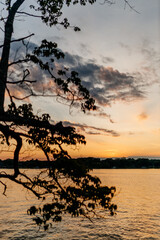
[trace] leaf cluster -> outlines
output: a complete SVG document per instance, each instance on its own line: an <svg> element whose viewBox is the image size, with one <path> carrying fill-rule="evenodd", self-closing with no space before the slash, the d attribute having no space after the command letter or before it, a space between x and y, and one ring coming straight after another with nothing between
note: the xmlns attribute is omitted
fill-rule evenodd
<svg viewBox="0 0 160 240"><path fill-rule="evenodd" d="M71 6L71 4L76 5L74 4L79 4L83 6L84 6L88 3L92 4L96 2L96 0L73 0L75 1L69 0L53 0L55 1L49 0L39 0L36 2L40 5L37 7L33 5L30 5L30 8L35 10L36 11L40 11L42 15L42 17L41 18L44 23L51 27L51 26L59 24L63 25L66 29L71 26L67 18L65 18L61 21L59 21L59 20L63 13L63 8L66 4L67 7ZM75 32L76 31L80 31L81 30L77 27L74 27Z"/></svg>
<svg viewBox="0 0 160 240"><path fill-rule="evenodd" d="M33 113L33 109L31 104L24 104L17 107L13 102L12 104L10 104L6 113L9 115L15 116L18 119L25 119L25 122L19 122L18 125L16 124L12 124L12 128L14 125L17 126L24 126L26 127L25 132L25 134L22 133L26 139L26 141L30 144L32 144L39 148L43 150L46 154L51 153L52 155L56 153L57 149L51 147L53 146L57 146L61 149L62 144L63 145L68 145L85 144L85 138L82 134L77 134L75 128L71 127L64 127L62 123L63 122L58 122L58 123L54 125L50 123L50 119L51 119L49 114L43 114L40 116L36 115Z"/></svg>
<svg viewBox="0 0 160 240"><path fill-rule="evenodd" d="M95 100L91 97L89 91L83 86L80 78L78 72L74 71L70 72L68 68L60 69L58 69L56 73L54 62L56 58L58 60L65 57L65 55L62 51L58 49L57 43L49 41L45 39L43 39L39 47L35 47L32 54L28 53L26 56L27 60L32 62L37 65L43 70L46 71L53 80L55 83L57 87L58 96L63 97L61 98L65 99L70 102L71 105L74 105L76 103L81 105L81 108L84 113L87 110L95 110L96 108L95 104Z"/></svg>
<svg viewBox="0 0 160 240"><path fill-rule="evenodd" d="M49 175L52 180L52 183L50 187L48 186L53 195L53 197L50 203L45 204L41 207L32 206L27 213L30 215L34 215L33 219L38 226L43 227L46 231L50 225L52 227L52 222L61 221L64 215L67 214L71 215L73 217L85 217L91 220L95 216L100 216L97 212L97 210L101 210L101 208L106 211L109 211L111 215L114 215L118 207L110 202L116 190L114 186L110 188L106 186L102 186L100 179L89 174L89 169L86 169L82 162L81 163L76 160L70 159L66 154L63 158L61 153L60 155L57 155L57 159L52 163L50 167L50 171ZM60 184L65 180L65 184Z"/></svg>

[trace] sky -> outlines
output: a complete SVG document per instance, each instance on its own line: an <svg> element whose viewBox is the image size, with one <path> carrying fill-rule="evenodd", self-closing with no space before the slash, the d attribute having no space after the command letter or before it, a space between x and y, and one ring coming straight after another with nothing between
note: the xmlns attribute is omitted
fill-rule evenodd
<svg viewBox="0 0 160 240"><path fill-rule="evenodd" d="M103 158L112 157L128 157L135 156L160 157L160 108L159 108L160 96L160 0L130 0L131 5L135 7L135 11L124 5L124 1L120 0L111 6L100 0L95 4L83 7L78 5L69 8L65 7L63 11L65 17L68 17L71 23L81 28L81 32L75 32L71 29L66 30L60 27L48 28L37 19L29 18L24 18L23 21L16 21L14 29L14 37L21 37L34 32L35 36L30 39L32 45L37 44L44 38L57 42L60 49L64 51L66 56L64 60L59 62L59 65L66 66L73 70L78 71L84 85L89 89L94 98L99 109L95 112L83 114L78 108L70 108L62 103L57 102L55 98L31 98L30 100L33 104L34 109L39 112L49 112L55 122L60 121L64 121L64 125L68 125L75 126L78 132L85 135L87 144L68 149L72 157L86 157L90 156ZM39 76L41 74L35 69L34 76L39 78L39 81L50 83L47 75ZM44 157L37 153L30 152L33 158L40 157ZM30 1L27 1L20 9L25 10ZM11 49L11 55L16 49L16 44ZM37 92L39 87L34 87Z"/></svg>

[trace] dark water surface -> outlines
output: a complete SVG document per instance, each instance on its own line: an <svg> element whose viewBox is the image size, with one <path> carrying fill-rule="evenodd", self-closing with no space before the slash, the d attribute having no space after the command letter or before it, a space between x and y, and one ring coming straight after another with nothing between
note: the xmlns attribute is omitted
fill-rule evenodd
<svg viewBox="0 0 160 240"><path fill-rule="evenodd" d="M101 179L103 184L110 186L116 186L117 190L117 194L115 197L113 202L118 205L118 211L116 216L111 217L106 214L106 219L94 219L93 223L91 223L86 219L66 217L61 223L55 223L52 228L45 232L42 230L38 231L38 229L32 222L31 218L26 213L26 209L32 205L37 203L37 200L30 194L17 185L12 183L8 186L7 197L0 195L0 239L4 240L8 239L15 240L36 240L40 239L47 240L51 239L62 240L81 240L86 239L103 240L107 239L108 240L137 240L141 239L146 240L160 239L160 169L106 169L94 170L92 175L97 175ZM28 170L31 175L38 170ZM2 185L0 185L0 191L3 192Z"/></svg>

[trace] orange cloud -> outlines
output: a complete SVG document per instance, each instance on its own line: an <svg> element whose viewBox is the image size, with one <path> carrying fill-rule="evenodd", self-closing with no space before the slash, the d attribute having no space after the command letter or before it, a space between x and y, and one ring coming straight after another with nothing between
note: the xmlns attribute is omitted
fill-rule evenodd
<svg viewBox="0 0 160 240"><path fill-rule="evenodd" d="M148 116L145 112L142 112L142 113L138 115L138 119L141 120L145 120L149 117Z"/></svg>

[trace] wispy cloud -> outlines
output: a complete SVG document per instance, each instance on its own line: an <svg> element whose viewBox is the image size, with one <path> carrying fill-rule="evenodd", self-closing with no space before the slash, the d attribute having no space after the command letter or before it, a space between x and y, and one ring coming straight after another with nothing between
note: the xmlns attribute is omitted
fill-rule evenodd
<svg viewBox="0 0 160 240"><path fill-rule="evenodd" d="M114 59L110 57L106 57L102 56L102 62L105 64L110 64L114 62Z"/></svg>
<svg viewBox="0 0 160 240"><path fill-rule="evenodd" d="M93 126L89 126L85 124L75 123L69 121L65 121L63 122L64 126L72 126L77 128L77 131L87 133L85 134L94 135L104 135L116 137L120 136L121 135L117 132L113 130L110 130L102 128L98 128Z"/></svg>

